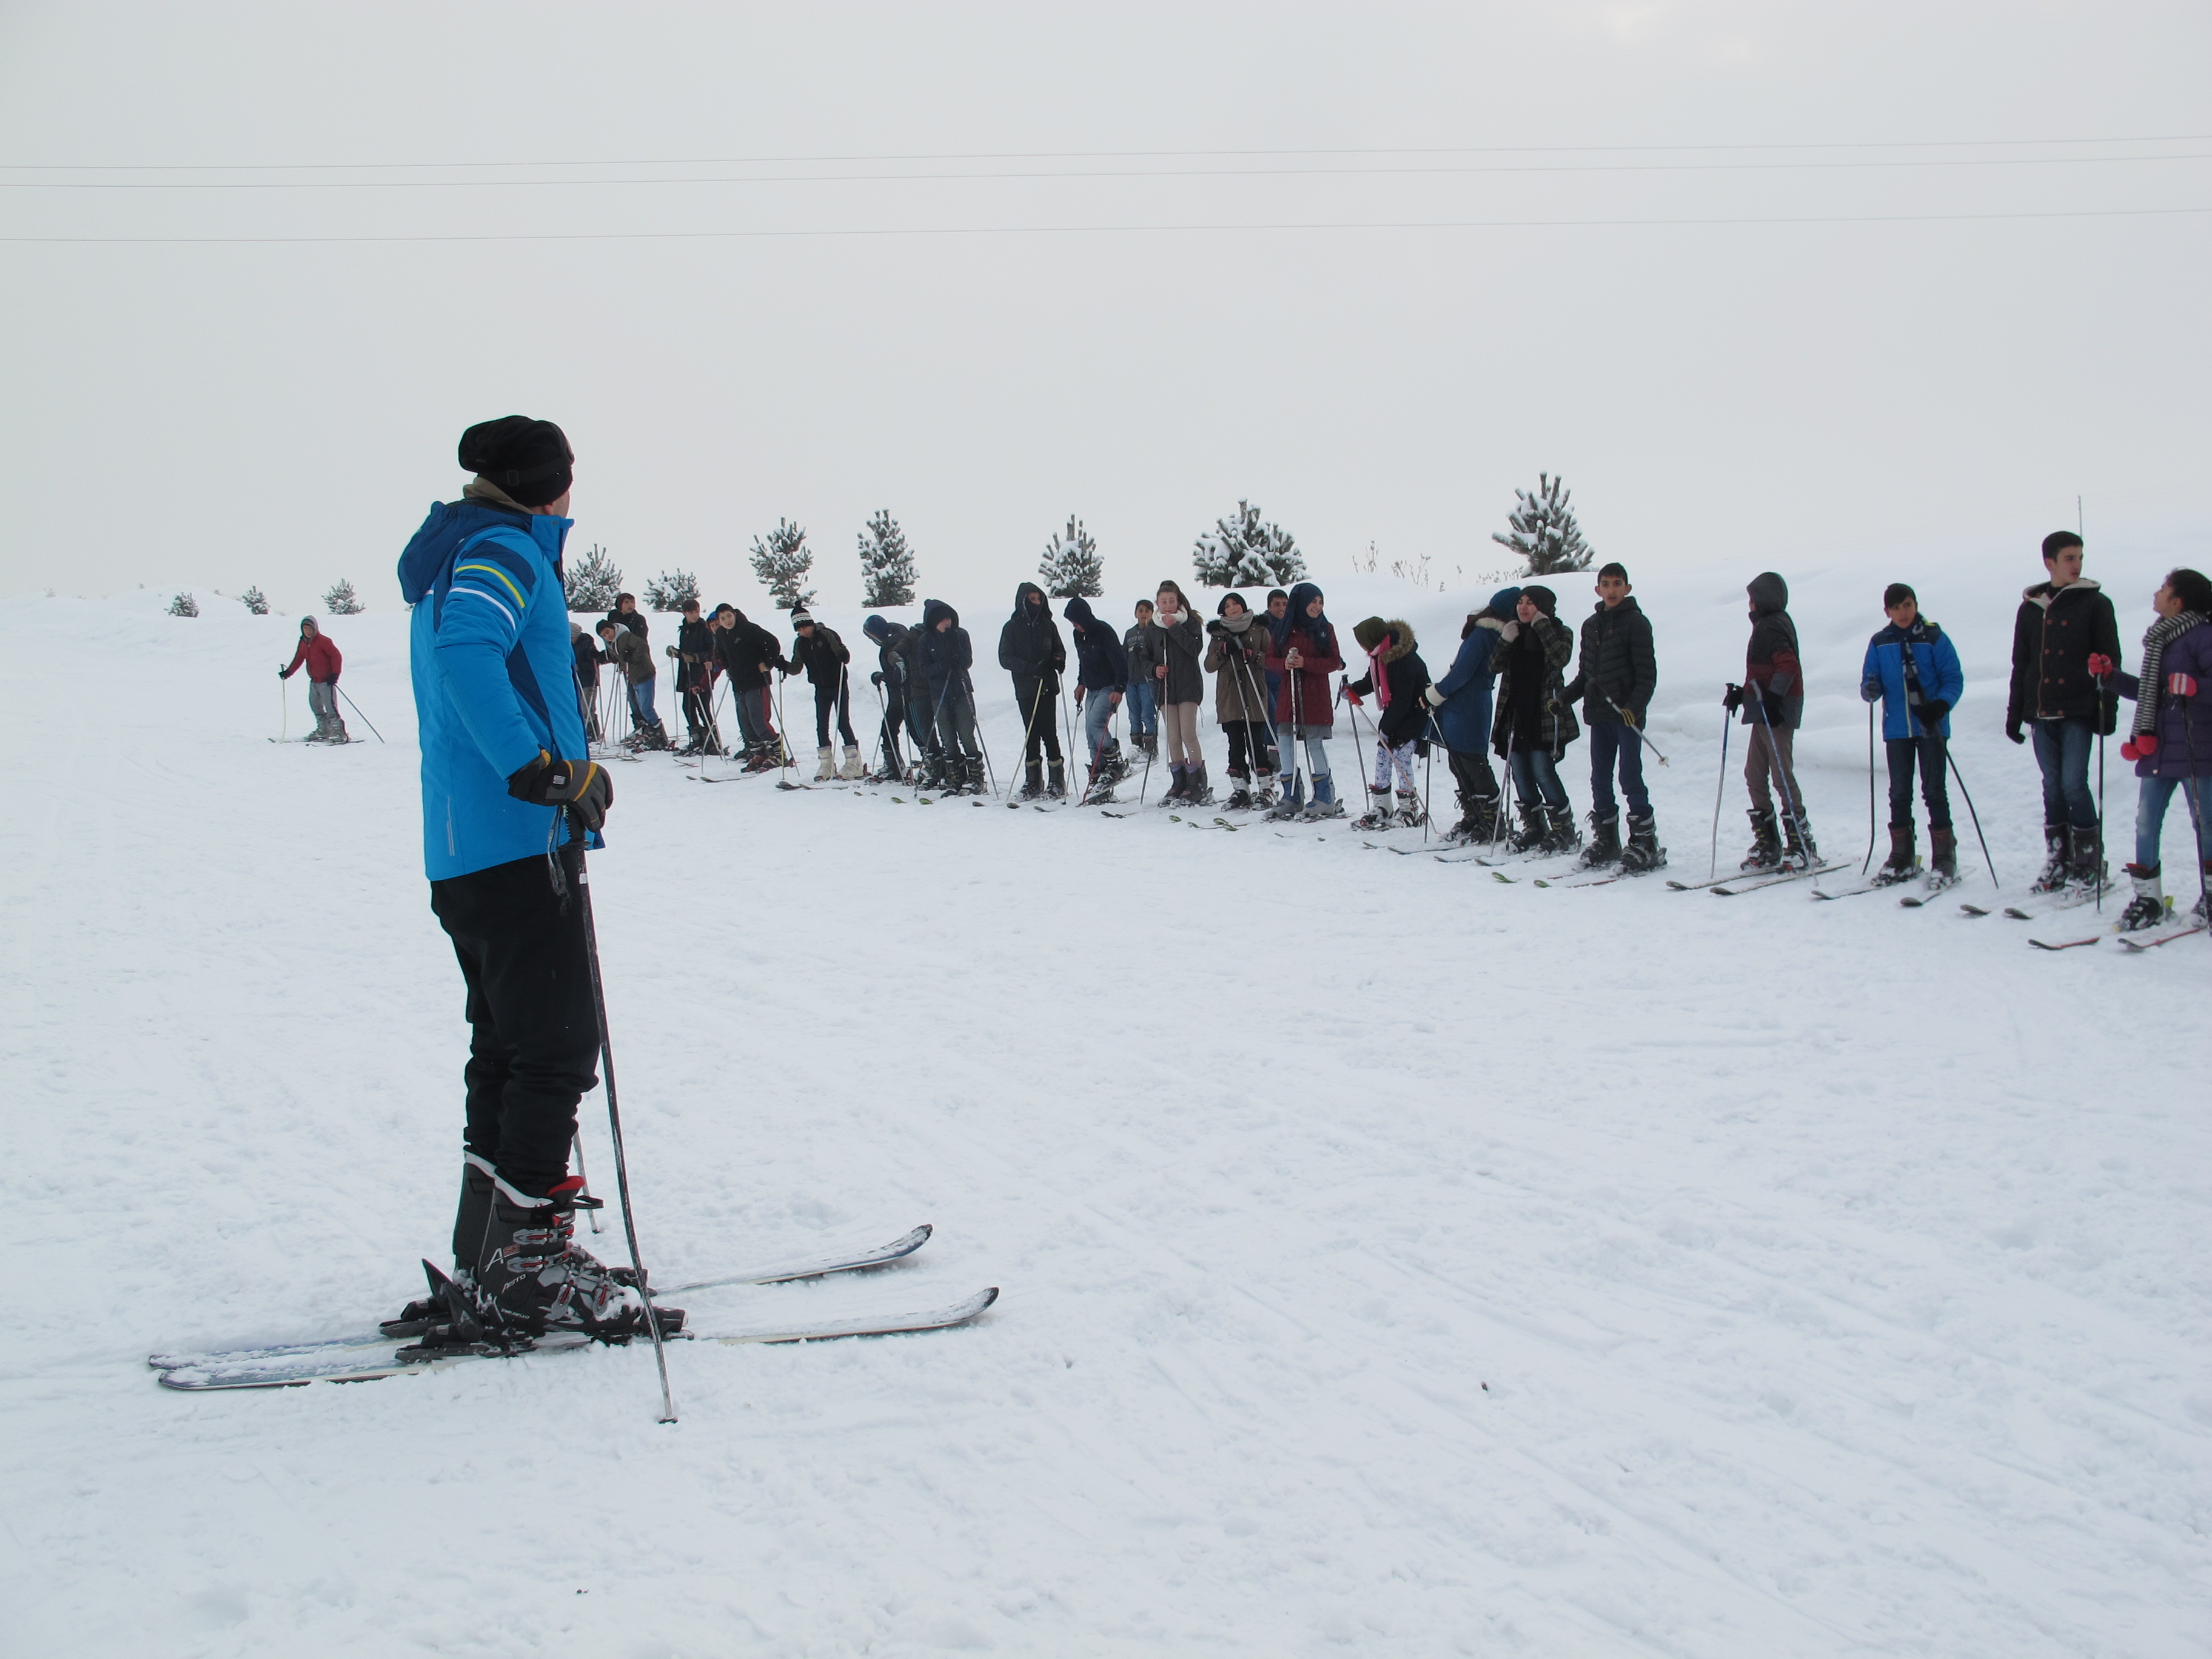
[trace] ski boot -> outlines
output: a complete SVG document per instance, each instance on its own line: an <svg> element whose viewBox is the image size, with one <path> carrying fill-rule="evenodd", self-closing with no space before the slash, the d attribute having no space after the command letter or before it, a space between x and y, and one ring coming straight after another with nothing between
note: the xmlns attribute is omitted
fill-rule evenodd
<svg viewBox="0 0 2212 1659"><path fill-rule="evenodd" d="M812 781L818 783L835 780L836 775L833 748L824 744L817 749L817 769Z"/></svg>
<svg viewBox="0 0 2212 1659"><path fill-rule="evenodd" d="M1776 815L1772 810L1753 808L1749 812L1754 836L1753 843L1741 863L1740 869L1746 872L1770 872L1779 868L1783 860L1783 848L1778 828Z"/></svg>
<svg viewBox="0 0 2212 1659"><path fill-rule="evenodd" d="M1620 862L1623 856L1623 849L1619 837L1620 815L1617 810L1601 817L1595 810L1590 816L1591 839L1577 862L1577 867L1586 869L1606 867Z"/></svg>
<svg viewBox="0 0 2212 1659"><path fill-rule="evenodd" d="M1284 787L1277 802L1267 810L1266 817L1272 821L1287 821L1300 817L1304 805L1302 778L1295 777Z"/></svg>
<svg viewBox="0 0 2212 1659"><path fill-rule="evenodd" d="M1025 764L1024 782L1018 793L1018 799L1023 801L1032 801L1040 799L1044 794L1043 768L1040 763L1031 762Z"/></svg>
<svg viewBox="0 0 2212 1659"><path fill-rule="evenodd" d="M1395 827L1396 822L1389 795L1385 791L1376 791L1370 794L1370 809L1354 821L1353 827L1363 831L1381 831Z"/></svg>
<svg viewBox="0 0 2212 1659"><path fill-rule="evenodd" d="M965 760L964 769L967 793L979 796L991 793L988 781L987 762L979 755Z"/></svg>
<svg viewBox="0 0 2212 1659"><path fill-rule="evenodd" d="M1086 805L1100 805L1115 801L1115 780L1102 768L1094 776L1085 794L1081 804Z"/></svg>
<svg viewBox="0 0 2212 1659"><path fill-rule="evenodd" d="M2102 854L2100 824L2071 828L2069 835L2070 849L2065 884L2068 889L2092 893L2100 892L2106 886L2107 870Z"/></svg>
<svg viewBox="0 0 2212 1659"><path fill-rule="evenodd" d="M1546 807L1547 826L1540 848L1545 854L1556 854L1572 851L1582 844L1582 838L1571 806Z"/></svg>
<svg viewBox="0 0 2212 1659"><path fill-rule="evenodd" d="M1422 826L1426 822L1426 816L1417 792L1396 791L1396 823L1402 827L1415 828Z"/></svg>
<svg viewBox="0 0 2212 1659"><path fill-rule="evenodd" d="M1930 825L1930 871L1926 882L1927 890L1931 894L1958 884L1961 878L1957 867L1956 837L1949 827Z"/></svg>
<svg viewBox="0 0 2212 1659"><path fill-rule="evenodd" d="M2196 926L2202 927L2212 923L2212 906L2208 906L2208 893L2212 893L2212 859L2204 861L2201 878L2200 896L2189 913L2190 918Z"/></svg>
<svg viewBox="0 0 2212 1659"><path fill-rule="evenodd" d="M1666 850L1656 842L1656 817L1648 814L1639 817L1632 814L1629 820L1630 836L1620 856L1620 869L1624 875L1639 875L1662 867L1667 864Z"/></svg>
<svg viewBox="0 0 2212 1659"><path fill-rule="evenodd" d="M1207 778L1206 765L1202 759L1186 773L1184 801L1187 805L1198 806L1213 804L1215 797Z"/></svg>
<svg viewBox="0 0 2212 1659"><path fill-rule="evenodd" d="M1253 783L1251 804L1254 810L1266 811L1273 808L1279 799L1275 785L1279 773L1264 769L1255 770Z"/></svg>
<svg viewBox="0 0 2212 1659"><path fill-rule="evenodd" d="M1315 777L1313 799L1299 815L1303 821L1312 822L1343 817L1346 808L1335 796L1332 775L1323 774Z"/></svg>
<svg viewBox="0 0 2212 1659"><path fill-rule="evenodd" d="M1783 861L1784 868L1799 871L1809 870L1820 864L1820 855L1805 812L1801 808L1784 819L1784 830L1788 840Z"/></svg>
<svg viewBox="0 0 2212 1659"><path fill-rule="evenodd" d="M1231 781L1231 791L1224 804L1224 810L1232 811L1249 810L1253 805L1253 796L1249 773L1241 773L1232 769L1228 775Z"/></svg>
<svg viewBox="0 0 2212 1659"><path fill-rule="evenodd" d="M527 1194L495 1176L489 1218L477 1249L474 1270L450 1280L446 1293L456 1339L511 1349L550 1332L577 1332L617 1345L649 1334L642 1300L635 1287L574 1241L574 1211L601 1206L584 1194L581 1178L567 1176L543 1195ZM680 1333L685 1317L681 1310L657 1309L661 1336Z"/></svg>
<svg viewBox="0 0 2212 1659"><path fill-rule="evenodd" d="M1498 801L1493 798L1486 799L1462 799L1461 818L1441 838L1447 844L1486 844L1495 837L1498 818Z"/></svg>
<svg viewBox="0 0 2212 1659"><path fill-rule="evenodd" d="M1067 794L1064 763L1054 762L1048 765L1048 775L1045 790L1046 799L1053 800L1066 800Z"/></svg>
<svg viewBox="0 0 2212 1659"><path fill-rule="evenodd" d="M1508 833L1506 842L1508 851L1516 854L1531 851L1540 846L1547 832L1541 805L1538 803L1523 801L1516 804L1520 823Z"/></svg>
<svg viewBox="0 0 2212 1659"><path fill-rule="evenodd" d="M855 781L862 779L866 774L867 769L857 745L847 744L843 750L843 762L837 776L842 781Z"/></svg>
<svg viewBox="0 0 2212 1659"><path fill-rule="evenodd" d="M2031 893L2045 893L2058 890L2065 883L2068 862L2068 830L2064 825L2045 825L2046 860L2042 870L2031 885Z"/></svg>
<svg viewBox="0 0 2212 1659"><path fill-rule="evenodd" d="M2134 896L2119 918L2118 925L2122 933L2141 931L2155 926L2166 919L2166 908L2162 891L2160 866L2145 867L2131 862L2124 866L2131 882Z"/></svg>
<svg viewBox="0 0 2212 1659"><path fill-rule="evenodd" d="M1916 845L1914 827L1910 822L1901 824L1893 823L1889 828L1891 846L1887 860L1872 877L1872 884L1878 887L1890 886L1912 879L1919 872L1920 865Z"/></svg>
<svg viewBox="0 0 2212 1659"><path fill-rule="evenodd" d="M1109 787L1130 775L1131 764L1127 753L1117 742L1109 740L1099 760L1097 772L1108 781Z"/></svg>

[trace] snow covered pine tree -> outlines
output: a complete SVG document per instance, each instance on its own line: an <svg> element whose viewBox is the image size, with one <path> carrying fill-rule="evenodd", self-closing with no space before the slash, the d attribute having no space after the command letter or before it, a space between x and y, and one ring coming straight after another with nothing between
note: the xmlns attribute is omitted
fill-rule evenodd
<svg viewBox="0 0 2212 1659"><path fill-rule="evenodd" d="M903 606L914 603L916 576L913 555L898 524L885 508L870 518L858 541L859 555L863 574L863 604L869 606Z"/></svg>
<svg viewBox="0 0 2212 1659"><path fill-rule="evenodd" d="M1198 538L1194 556L1194 575L1200 584L1210 586L1288 586L1306 577L1306 567L1291 536L1273 524L1262 524L1260 507L1241 500L1236 518L1218 520L1216 530Z"/></svg>
<svg viewBox="0 0 2212 1659"><path fill-rule="evenodd" d="M1078 519L1072 515L1064 532L1056 532L1045 547L1037 576L1048 595L1057 599L1099 597L1103 592L1103 562L1095 542Z"/></svg>
<svg viewBox="0 0 2212 1659"><path fill-rule="evenodd" d="M812 553L805 545L805 531L802 527L780 519L778 526L763 538L755 538L750 560L757 578L766 586L777 607L787 611L811 605L815 591L799 586L811 568Z"/></svg>
<svg viewBox="0 0 2212 1659"><path fill-rule="evenodd" d="M1516 507L1510 517L1510 533L1493 533L1492 539L1521 555L1527 562L1526 574L1534 575L1589 569L1594 560L1594 550L1583 540L1571 505L1571 495L1562 479L1540 472L1540 489L1535 493L1516 490Z"/></svg>
<svg viewBox="0 0 2212 1659"><path fill-rule="evenodd" d="M680 569L664 573L647 583L645 591L647 605L656 612L674 612L681 611L687 603L699 603L699 586L696 574Z"/></svg>
<svg viewBox="0 0 2212 1659"><path fill-rule="evenodd" d="M568 611L584 614L614 611L623 578L621 571L614 566L607 550L595 543L582 556L565 564L563 577Z"/></svg>
<svg viewBox="0 0 2212 1659"><path fill-rule="evenodd" d="M323 597L329 614L343 616L361 613L365 608L359 600L349 580L340 579Z"/></svg>

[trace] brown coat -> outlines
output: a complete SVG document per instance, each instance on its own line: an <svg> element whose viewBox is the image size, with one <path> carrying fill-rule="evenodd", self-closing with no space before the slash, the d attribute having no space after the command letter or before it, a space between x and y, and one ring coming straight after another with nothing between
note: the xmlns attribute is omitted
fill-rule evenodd
<svg viewBox="0 0 2212 1659"><path fill-rule="evenodd" d="M1269 720L1266 659L1271 641L1263 616L1249 612L1237 621L1245 625L1240 629L1225 617L1209 626L1207 647L1203 662L1205 671L1216 674L1216 714L1222 725L1240 722L1266 724ZM1215 626L1227 631L1214 633Z"/></svg>

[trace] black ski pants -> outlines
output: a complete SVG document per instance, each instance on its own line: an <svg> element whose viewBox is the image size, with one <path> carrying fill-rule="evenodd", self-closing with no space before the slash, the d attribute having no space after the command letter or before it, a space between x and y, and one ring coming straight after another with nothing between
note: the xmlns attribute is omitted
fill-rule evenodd
<svg viewBox="0 0 2212 1659"><path fill-rule="evenodd" d="M857 749L858 740L851 725L849 714L849 690L842 680L836 685L813 685L818 748L830 747L830 720L833 708L839 736L848 747Z"/></svg>
<svg viewBox="0 0 2212 1659"><path fill-rule="evenodd" d="M1496 802L1500 789L1486 755L1480 751L1466 751L1447 749L1449 762L1463 814L1471 814L1478 802Z"/></svg>
<svg viewBox="0 0 2212 1659"><path fill-rule="evenodd" d="M1889 779L1890 823L1908 828L1912 823L1911 800L1916 763L1931 830L1950 830L1952 821L1948 805L1946 771L1947 739L1939 735L1925 735L1916 738L1884 740Z"/></svg>
<svg viewBox="0 0 2212 1659"><path fill-rule="evenodd" d="M470 1057L465 1068L465 1149L490 1162L509 1184L524 1192L543 1194L566 1176L580 1096L595 1085L599 1040L578 888L580 859L576 850L562 851L568 897L555 890L547 859L539 854L431 884L431 908L453 942L466 988L465 1014L471 1028Z"/></svg>
<svg viewBox="0 0 2212 1659"><path fill-rule="evenodd" d="M1024 759L1026 767L1039 765L1041 746L1054 768L1064 763L1058 728L1057 693L1046 689L1042 680L1024 686L1018 680L1016 684L1018 707L1021 709L1025 723Z"/></svg>

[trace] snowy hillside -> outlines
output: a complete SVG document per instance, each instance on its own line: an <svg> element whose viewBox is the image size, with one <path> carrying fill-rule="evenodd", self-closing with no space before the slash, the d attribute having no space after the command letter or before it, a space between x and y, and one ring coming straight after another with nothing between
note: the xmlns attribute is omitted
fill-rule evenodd
<svg viewBox="0 0 2212 1659"><path fill-rule="evenodd" d="M861 792L699 786L665 756L615 767L617 799L592 872L643 1250L661 1279L936 1225L908 1264L844 1280L702 1294L695 1322L932 1305L996 1284L998 1307L957 1332L796 1347L676 1346L670 1429L644 1352L543 1357L354 1387L187 1397L155 1386L147 1351L353 1329L414 1293L451 1228L465 1040L459 976L422 882L404 612L380 580L363 616L325 620L345 654L354 747L304 749L301 685L277 686L299 613L258 618L200 588L198 619L162 615L173 588L18 601L4 685L17 806L3 830L9 1155L0 1179L20 1312L0 1440L9 1650L30 1654L1313 1654L2172 1656L2201 1653L2212 1573L2203 1035L2212 949L2032 951L2036 925L1781 889L1726 900L1646 880L1565 891L1364 848L1349 825L1224 830ZM2034 561L1911 570L1788 568L1814 692L1800 763L1823 844L1856 860L1866 839L1866 716L1855 687L1883 581L1903 574L1959 642L1969 683L1955 750L2009 887L2031 875L2039 823L2033 762L1998 732L2012 609ZM1659 644L1655 800L1676 875L1705 871L1724 679L1741 678L1745 568L1637 576ZM1325 578L1332 617L1407 617L1440 672L1476 595ZM1004 782L1020 732L994 651L1004 592L951 595L975 637L989 750ZM2133 660L2160 565L2100 564ZM1722 859L1743 848L1739 730L1723 793ZM2133 820L2132 778L2110 757L2114 859ZM604 1107L582 1111L592 1174L612 1184ZM1341 727L1332 753L1347 796L1363 763ZM1566 578L1560 614L1579 623L1589 581ZM1585 747L1561 771L1586 809ZM860 611L819 608L856 645Z"/></svg>

